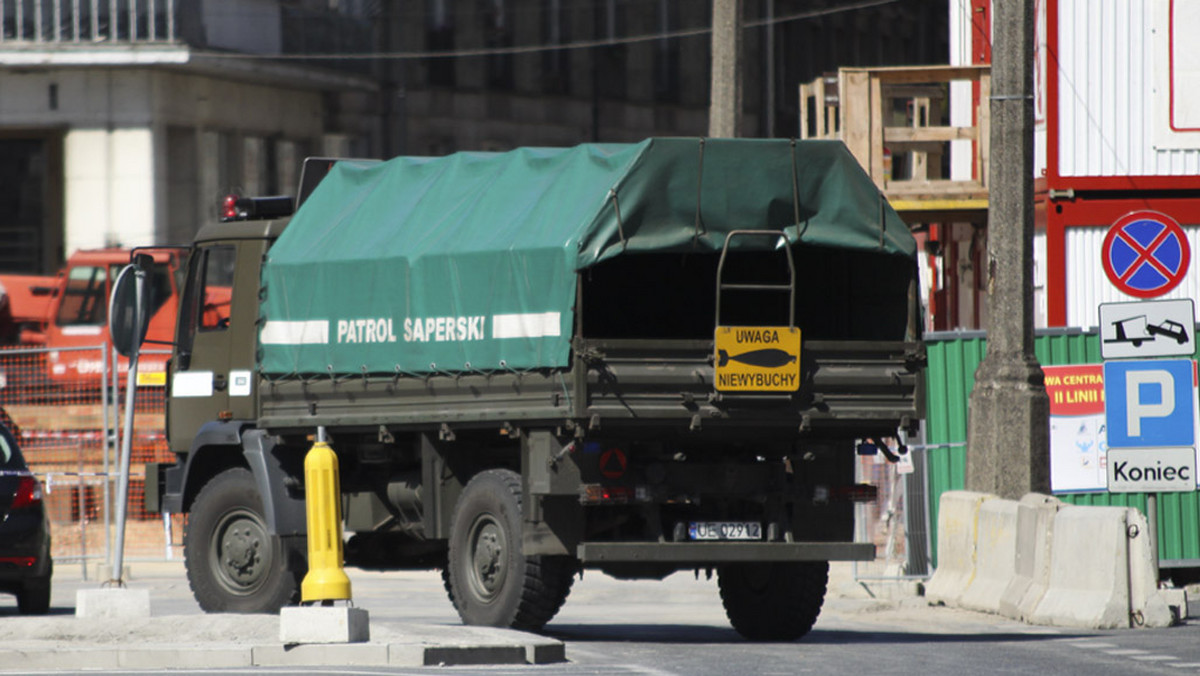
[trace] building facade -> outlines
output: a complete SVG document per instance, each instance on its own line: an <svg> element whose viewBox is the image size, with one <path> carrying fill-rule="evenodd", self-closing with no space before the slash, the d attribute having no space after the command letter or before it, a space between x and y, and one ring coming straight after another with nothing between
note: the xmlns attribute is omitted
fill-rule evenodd
<svg viewBox="0 0 1200 676"><path fill-rule="evenodd" d="M134 246L186 242L227 193L292 193L301 159L308 155L391 157L400 154L437 155L460 150L503 150L519 146L638 141L648 136L704 136L708 121L711 2L698 0L0 0L0 252L0 271L50 274L75 249L112 245ZM798 136L798 84L837 66L936 63L946 60L947 0L897 0L885 4L819 0L743 0L743 136Z"/></svg>
<svg viewBox="0 0 1200 676"><path fill-rule="evenodd" d="M365 149L375 119L354 110L357 101L369 101L378 87L370 74L300 62L263 59L261 54L286 54L295 48L288 35L318 33L337 18L343 31L371 35L368 21L354 13L273 1L171 0L3 0L0 4L0 247L0 269L9 272L52 274L72 250L105 246L136 246L187 242L201 222L214 216L221 197L231 192L258 193L292 192L301 159L308 154L346 153Z"/></svg>

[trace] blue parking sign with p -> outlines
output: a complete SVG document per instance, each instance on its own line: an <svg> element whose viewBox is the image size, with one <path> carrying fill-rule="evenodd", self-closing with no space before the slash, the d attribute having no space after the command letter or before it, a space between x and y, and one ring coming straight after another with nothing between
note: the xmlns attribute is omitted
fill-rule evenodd
<svg viewBox="0 0 1200 676"><path fill-rule="evenodd" d="M1114 448L1132 447L1194 446L1196 441L1194 416L1195 396L1194 376L1194 361L1184 359L1108 362L1104 363L1104 384L1106 407L1107 445Z"/></svg>

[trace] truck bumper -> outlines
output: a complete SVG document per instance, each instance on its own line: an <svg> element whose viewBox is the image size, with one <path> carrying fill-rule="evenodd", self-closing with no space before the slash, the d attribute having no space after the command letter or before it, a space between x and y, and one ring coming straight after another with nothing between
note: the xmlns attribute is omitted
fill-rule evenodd
<svg viewBox="0 0 1200 676"><path fill-rule="evenodd" d="M845 561L869 561L875 559L875 545L868 543L843 543L809 542L792 543L776 542L724 542L712 543L690 542L676 543L608 542L602 543L580 543L577 548L577 558L584 563L648 562L682 564L711 564L749 562Z"/></svg>

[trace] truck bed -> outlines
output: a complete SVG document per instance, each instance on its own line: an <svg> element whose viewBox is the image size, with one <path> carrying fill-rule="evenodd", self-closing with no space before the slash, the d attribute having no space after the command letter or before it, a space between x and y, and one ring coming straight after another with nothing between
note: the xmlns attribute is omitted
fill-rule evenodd
<svg viewBox="0 0 1200 676"><path fill-rule="evenodd" d="M491 427L499 425L561 424L568 420L579 420L594 428L661 426L684 431L702 428L711 434L727 428L744 434L747 427L806 430L815 435L837 427L845 437L845 429L888 430L919 417L918 345L899 341L809 341L802 345L800 389L795 394L747 395L715 392L712 342L705 341L591 340L576 338L572 369L505 373L380 377L327 377L263 380L260 384L260 427L274 431L310 430L319 425L342 428L387 426L391 431Z"/></svg>

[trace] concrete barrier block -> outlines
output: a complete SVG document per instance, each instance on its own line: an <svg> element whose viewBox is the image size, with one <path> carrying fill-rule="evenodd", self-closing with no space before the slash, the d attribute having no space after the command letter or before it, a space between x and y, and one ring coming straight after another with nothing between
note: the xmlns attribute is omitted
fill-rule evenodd
<svg viewBox="0 0 1200 676"><path fill-rule="evenodd" d="M1108 629L1130 626L1129 550L1126 532L1128 509L1123 507L1063 506L1054 517L1049 585L1042 599L1026 620L1036 624L1084 628Z"/></svg>
<svg viewBox="0 0 1200 676"><path fill-rule="evenodd" d="M76 617L83 619L118 619L145 618L150 616L150 595L148 589L108 588L99 589L81 589L76 592Z"/></svg>
<svg viewBox="0 0 1200 676"><path fill-rule="evenodd" d="M1014 575L1001 597L999 611L1002 615L1019 620L1025 620L1034 611L1044 595L1049 585L1054 517L1063 504L1056 497L1030 492L1018 502L1017 535Z"/></svg>
<svg viewBox="0 0 1200 676"><path fill-rule="evenodd" d="M977 526L975 574L959 600L960 607L972 610L999 614L1001 600L1015 574L1018 521L1018 503L1013 500L994 499L985 501L980 506Z"/></svg>
<svg viewBox="0 0 1200 676"><path fill-rule="evenodd" d="M359 643L369 641L369 615L365 609L340 606L303 606L282 608L280 615L280 641L285 644L316 644Z"/></svg>
<svg viewBox="0 0 1200 676"><path fill-rule="evenodd" d="M1158 591L1158 572L1155 566L1147 517L1135 509L1129 509L1127 516L1127 534L1129 538L1129 564L1130 608L1132 627L1167 627L1175 623L1175 618L1165 598Z"/></svg>
<svg viewBox="0 0 1200 676"><path fill-rule="evenodd" d="M995 495L965 491L949 491L942 494L939 503L938 528L938 565L926 589L926 596L929 602L957 606L963 593L975 577L977 524L980 505L989 500L999 499Z"/></svg>

